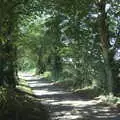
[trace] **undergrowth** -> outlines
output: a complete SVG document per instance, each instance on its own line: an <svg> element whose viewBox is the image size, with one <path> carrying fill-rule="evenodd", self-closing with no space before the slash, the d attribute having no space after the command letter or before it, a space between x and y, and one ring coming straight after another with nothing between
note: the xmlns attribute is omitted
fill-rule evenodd
<svg viewBox="0 0 120 120"><path fill-rule="evenodd" d="M74 86L75 81L71 79L60 79L56 81L55 82L52 78L52 76L51 72L45 72L43 75L43 77L47 79L49 81L54 82L55 85L62 87L68 90L74 92L72 93L77 94L83 97L93 99L97 97L97 98L101 99L102 102L106 104L119 106L120 108L120 97L118 97L111 95L105 95L105 92L104 94L103 92L104 95L100 95L102 94L103 91L95 86L88 86L84 88L80 88L78 84L78 86Z"/></svg>
<svg viewBox="0 0 120 120"><path fill-rule="evenodd" d="M6 88L0 87L0 120L48 120L49 118L48 112L47 111L45 107L46 106L44 106L36 99L32 97L25 94L16 92L15 90L10 88Z"/></svg>
<svg viewBox="0 0 120 120"><path fill-rule="evenodd" d="M116 105L116 106L120 105L120 97L116 97L111 94L112 95L105 95L107 96L102 95L98 97L103 101L101 102L111 105Z"/></svg>

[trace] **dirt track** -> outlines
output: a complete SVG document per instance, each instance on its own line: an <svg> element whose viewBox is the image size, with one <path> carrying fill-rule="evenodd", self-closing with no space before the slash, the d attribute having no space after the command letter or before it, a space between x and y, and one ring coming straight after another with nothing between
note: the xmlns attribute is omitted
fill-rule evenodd
<svg viewBox="0 0 120 120"><path fill-rule="evenodd" d="M120 113L115 109L111 109L109 106L101 105L99 100L85 99L84 96L76 95L70 92L67 92L63 89L58 87L51 83L50 83L43 78L34 77L26 74L27 75L23 75L23 76L27 81L32 89L34 94L38 96L42 101L42 103L47 105L48 106L51 117L52 120L120 120Z"/></svg>

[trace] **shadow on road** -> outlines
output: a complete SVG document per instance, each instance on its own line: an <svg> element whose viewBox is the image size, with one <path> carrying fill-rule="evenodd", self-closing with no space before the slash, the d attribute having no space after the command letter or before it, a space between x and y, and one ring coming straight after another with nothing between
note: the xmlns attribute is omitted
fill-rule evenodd
<svg viewBox="0 0 120 120"><path fill-rule="evenodd" d="M100 104L100 101L98 100L94 100L85 98L84 96L78 95L74 95L73 93L65 91L65 90L54 85L54 84L47 81L43 78L34 77L29 75L24 75L23 77L25 78L29 85L32 89L34 94L38 96L42 101L42 102L48 106L51 117L52 120L120 120L120 113L115 109L113 109L108 106Z"/></svg>

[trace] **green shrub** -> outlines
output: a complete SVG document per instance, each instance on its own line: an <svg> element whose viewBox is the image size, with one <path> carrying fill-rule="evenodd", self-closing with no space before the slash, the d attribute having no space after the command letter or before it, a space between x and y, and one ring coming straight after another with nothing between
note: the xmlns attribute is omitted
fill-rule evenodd
<svg viewBox="0 0 120 120"><path fill-rule="evenodd" d="M52 73L48 71L44 72L43 76L47 79L47 80L52 81Z"/></svg>
<svg viewBox="0 0 120 120"><path fill-rule="evenodd" d="M118 97L116 97L112 95L109 95L105 96L100 96L101 100L105 103L110 104L120 104L120 98Z"/></svg>
<svg viewBox="0 0 120 120"><path fill-rule="evenodd" d="M14 90L9 88L5 88L1 87L0 90L0 120L48 120L48 114L44 106L39 102L33 98L29 96L24 94L24 95L20 93L18 93Z"/></svg>

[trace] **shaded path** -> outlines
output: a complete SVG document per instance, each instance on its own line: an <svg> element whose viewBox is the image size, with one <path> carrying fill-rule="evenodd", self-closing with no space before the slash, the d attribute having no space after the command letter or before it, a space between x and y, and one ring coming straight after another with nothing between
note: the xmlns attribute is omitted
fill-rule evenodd
<svg viewBox="0 0 120 120"><path fill-rule="evenodd" d="M99 105L100 101L98 100L93 100L85 99L84 97L72 94L71 92L67 92L51 83L50 83L43 78L35 77L25 74L26 75L22 75L22 78L26 79L32 89L34 94L38 96L42 101L42 103L47 105L49 108L50 113L51 117L52 120L120 120L120 113L116 110L104 105Z"/></svg>

